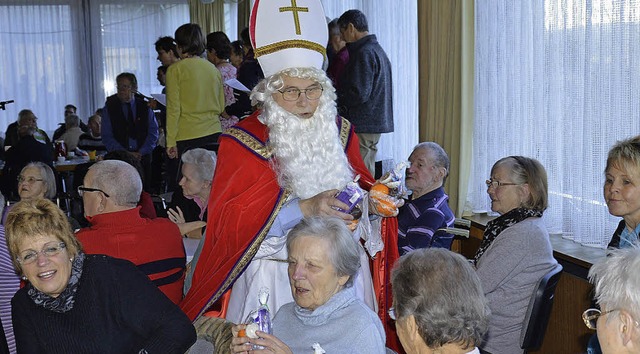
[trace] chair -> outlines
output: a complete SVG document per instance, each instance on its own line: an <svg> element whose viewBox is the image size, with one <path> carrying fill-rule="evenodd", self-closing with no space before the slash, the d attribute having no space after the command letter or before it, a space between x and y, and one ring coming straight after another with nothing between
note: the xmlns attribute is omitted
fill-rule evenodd
<svg viewBox="0 0 640 354"><path fill-rule="evenodd" d="M563 268L559 263L551 271L541 278L528 306L521 334L521 348L527 351L532 351L538 349L542 344L550 316L554 298L555 290L562 272Z"/></svg>
<svg viewBox="0 0 640 354"><path fill-rule="evenodd" d="M460 218L456 218L453 227L445 228L441 228L436 231L442 231L450 234L456 236L460 236L465 238L469 238L469 232L471 225L471 221L464 219Z"/></svg>

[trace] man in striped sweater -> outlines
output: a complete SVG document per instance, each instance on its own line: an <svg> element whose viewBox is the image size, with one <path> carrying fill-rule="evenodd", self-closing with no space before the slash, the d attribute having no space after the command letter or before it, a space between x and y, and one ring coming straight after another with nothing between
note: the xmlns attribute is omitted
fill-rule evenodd
<svg viewBox="0 0 640 354"><path fill-rule="evenodd" d="M449 172L449 159L444 149L434 142L422 142L415 147L409 158L411 165L407 170L405 181L407 188L413 192L410 198L399 211L398 220L399 227L398 242L399 253L402 255L417 248L440 247L450 249L454 236L438 229L452 226L455 220L455 216L448 205L448 196L444 191L443 185Z"/></svg>

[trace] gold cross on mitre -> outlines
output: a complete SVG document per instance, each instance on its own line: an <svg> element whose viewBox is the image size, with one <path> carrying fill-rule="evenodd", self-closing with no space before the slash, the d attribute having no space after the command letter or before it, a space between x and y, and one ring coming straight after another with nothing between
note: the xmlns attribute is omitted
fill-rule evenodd
<svg viewBox="0 0 640 354"><path fill-rule="evenodd" d="M301 35L300 25L299 18L299 12L307 12L309 11L308 7L298 7L297 4L296 0L291 0L291 6L281 7L279 9L280 12L292 11L294 18L295 30L297 35Z"/></svg>

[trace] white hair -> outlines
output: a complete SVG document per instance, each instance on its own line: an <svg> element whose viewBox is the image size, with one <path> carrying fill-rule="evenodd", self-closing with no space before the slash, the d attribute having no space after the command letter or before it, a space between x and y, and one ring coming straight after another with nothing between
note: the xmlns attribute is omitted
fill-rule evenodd
<svg viewBox="0 0 640 354"><path fill-rule="evenodd" d="M295 196L305 199L327 190L343 188L354 176L341 142L336 120L337 114L335 89L324 72L314 68L289 68L281 71L260 82L253 90L251 98L254 103L262 103L263 111L259 118L269 129L269 139L268 146L274 151L275 157L273 168L277 175L280 186L291 190ZM278 105L271 95L284 86L284 76L313 80L321 84L324 89L318 107L311 118L305 119L290 113Z"/></svg>

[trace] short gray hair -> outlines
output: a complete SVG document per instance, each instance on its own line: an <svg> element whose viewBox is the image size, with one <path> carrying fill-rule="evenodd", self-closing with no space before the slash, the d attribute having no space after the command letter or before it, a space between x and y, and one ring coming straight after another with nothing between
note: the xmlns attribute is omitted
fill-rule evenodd
<svg viewBox="0 0 640 354"><path fill-rule="evenodd" d="M360 260L358 246L354 240L351 233L341 219L330 217L310 217L304 219L293 228L288 234L286 245L289 253L292 244L298 237L307 236L327 240L329 244L329 258L336 271L339 276L349 276L349 280L345 283L345 287L351 287L357 272L360 267Z"/></svg>
<svg viewBox="0 0 640 354"><path fill-rule="evenodd" d="M73 114L72 114L65 116L65 126L68 128L74 127L78 127L80 124L80 119L77 115Z"/></svg>
<svg viewBox="0 0 640 354"><path fill-rule="evenodd" d="M142 191L142 183L140 175L136 168L126 162L118 160L104 160L96 163L88 169L94 172L93 185L89 187L100 189L107 193L113 200L116 205L133 207L137 205Z"/></svg>
<svg viewBox="0 0 640 354"><path fill-rule="evenodd" d="M57 195L56 179L53 171L50 166L42 162L35 161L37 162L30 162L20 171L20 176L24 170L32 167L38 169L46 189L44 197L48 199L52 199Z"/></svg>
<svg viewBox="0 0 640 354"><path fill-rule="evenodd" d="M196 148L187 151L182 155L181 160L184 163L192 164L196 167L196 171L199 177L203 181L212 181L217 162L216 153L202 148Z"/></svg>
<svg viewBox="0 0 640 354"><path fill-rule="evenodd" d="M401 257L392 270L392 288L395 311L398 318L414 315L420 336L428 347L437 348L449 343L454 343L469 347L478 346L487 330L490 311L479 278L469 263L463 256L441 248L416 249Z"/></svg>
<svg viewBox="0 0 640 354"><path fill-rule="evenodd" d="M595 297L598 304L608 310L615 309L622 309L629 313L636 321L640 321L640 276L638 276L638 269L640 269L640 244L636 242L631 247L620 249L610 249L607 256L592 266L588 274L589 281L594 284L595 290Z"/></svg>
<svg viewBox="0 0 640 354"><path fill-rule="evenodd" d="M450 161L448 156L445 150L438 144L434 142L422 142L415 146L412 153L419 149L424 149L431 152L432 157L434 166L439 167L445 168L445 175L443 179L443 184L449 174L450 166Z"/></svg>

